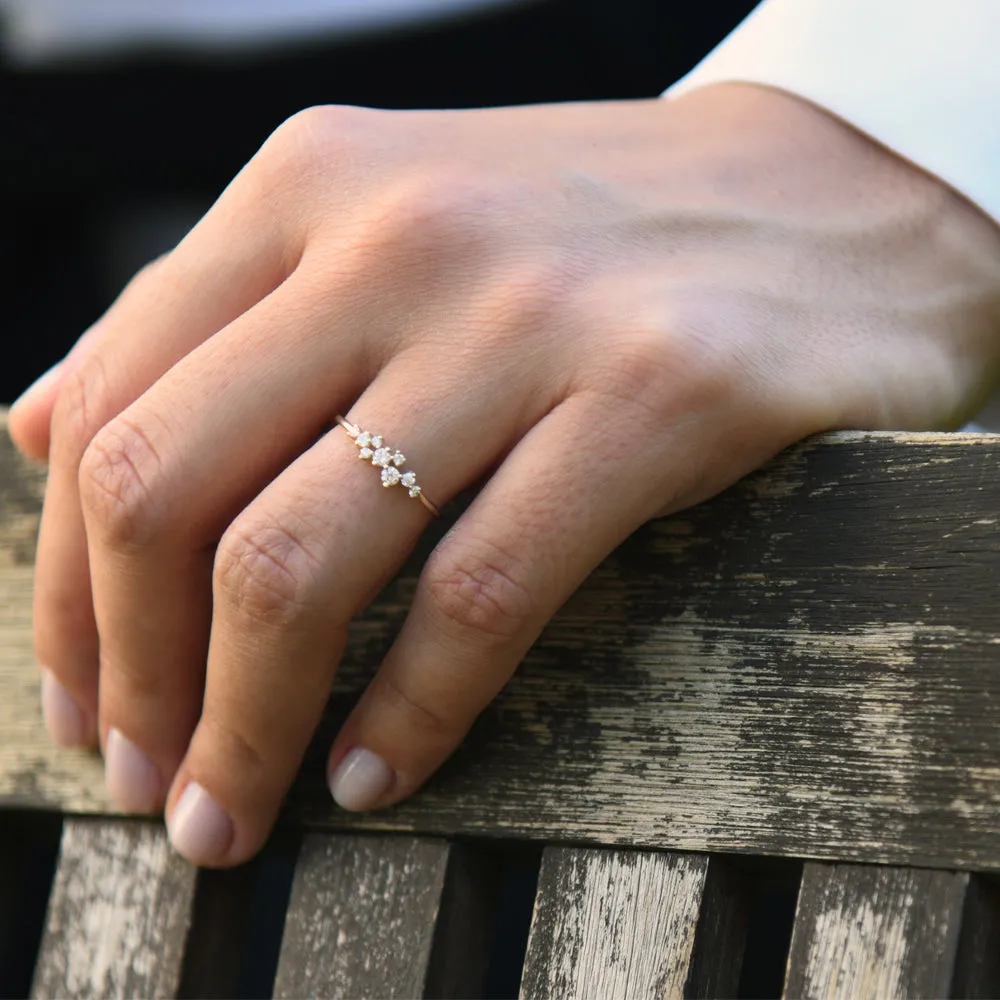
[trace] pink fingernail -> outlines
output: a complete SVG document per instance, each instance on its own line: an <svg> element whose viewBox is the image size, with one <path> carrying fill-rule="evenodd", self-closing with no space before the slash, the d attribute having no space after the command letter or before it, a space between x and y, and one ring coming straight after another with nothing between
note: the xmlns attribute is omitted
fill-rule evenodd
<svg viewBox="0 0 1000 1000"><path fill-rule="evenodd" d="M42 703L43 717L50 736L58 744L65 747L80 747L88 745L88 721L86 715L66 689L48 669L42 668Z"/></svg>
<svg viewBox="0 0 1000 1000"><path fill-rule="evenodd" d="M162 807L163 783L158 769L150 758L116 728L111 728L108 734L105 753L105 767L106 785L111 795L122 809L136 813L154 813Z"/></svg>
<svg viewBox="0 0 1000 1000"><path fill-rule="evenodd" d="M369 750L358 747L351 750L344 758L329 779L329 785L332 796L341 807L350 811L362 811L373 808L391 787L395 779L394 772L381 757Z"/></svg>
<svg viewBox="0 0 1000 1000"><path fill-rule="evenodd" d="M201 785L191 781L181 795L167 823L169 837L175 849L192 863L199 865L209 865L219 862L228 851L234 837L234 828L231 820L223 809Z"/></svg>

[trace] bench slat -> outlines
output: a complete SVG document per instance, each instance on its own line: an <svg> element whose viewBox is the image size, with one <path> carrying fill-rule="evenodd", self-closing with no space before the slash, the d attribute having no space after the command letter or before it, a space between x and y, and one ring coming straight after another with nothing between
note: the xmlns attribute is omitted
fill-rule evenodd
<svg viewBox="0 0 1000 1000"><path fill-rule="evenodd" d="M898 997L948 997L955 964L963 908L969 877L966 873L839 864L808 863L804 869L787 968L784 996L792 998L824 997L828 1000L891 1000Z"/></svg>
<svg viewBox="0 0 1000 1000"><path fill-rule="evenodd" d="M590 998L601 1000L681 997L687 995L707 995L707 984L691 984L692 967L706 968L707 962L695 963L695 941L709 869L708 857L672 854L551 847L544 852L521 988L521 998ZM725 947L717 932L730 923L714 914L705 932L713 937L712 948ZM713 985L723 995L734 995L737 982L715 975ZM717 953L720 966L738 974L739 956L734 963Z"/></svg>
<svg viewBox="0 0 1000 1000"><path fill-rule="evenodd" d="M273 995L277 998L294 998L303 996L405 998L423 996L428 974L436 923L444 889L450 849L446 842L415 838L312 835L305 838L295 872Z"/></svg>
<svg viewBox="0 0 1000 1000"><path fill-rule="evenodd" d="M69 819L64 825L59 857L32 989L32 997L126 998L175 996L179 985L184 947L190 923L197 871L171 850L162 827L139 821Z"/></svg>
<svg viewBox="0 0 1000 1000"><path fill-rule="evenodd" d="M510 684L483 714L454 758L414 798L376 816L345 813L333 804L324 781L328 745L408 613L421 560L455 515L453 511L429 528L414 558L354 624L329 711L302 776L289 796L285 818L313 829L376 829L714 852L746 852L937 867L1000 869L1000 627L995 600L1000 548L995 486L1000 478L1000 437L995 435L839 434L802 442L713 501L641 528L603 563L549 625ZM31 563L43 482L41 470L22 460L0 432L0 803L86 813L113 812L97 756L54 747L40 720L37 670L31 650Z"/></svg>

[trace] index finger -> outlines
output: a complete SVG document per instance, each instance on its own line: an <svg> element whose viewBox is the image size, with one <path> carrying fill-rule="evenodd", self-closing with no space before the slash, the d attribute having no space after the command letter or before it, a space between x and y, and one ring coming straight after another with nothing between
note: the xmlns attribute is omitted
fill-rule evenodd
<svg viewBox="0 0 1000 1000"><path fill-rule="evenodd" d="M284 280L288 264L286 243L275 238L274 227L261 218L259 230L243 241L230 238L246 199L239 186L234 184L173 253L144 267L131 281L102 320L90 330L68 370L61 375L52 410L49 472L39 534L34 590L34 635L36 659L47 673L43 695L46 719L54 740L67 745L93 745L97 739L99 636L93 612L88 550L77 478L83 456L100 429L129 405L177 361L229 323Z"/></svg>

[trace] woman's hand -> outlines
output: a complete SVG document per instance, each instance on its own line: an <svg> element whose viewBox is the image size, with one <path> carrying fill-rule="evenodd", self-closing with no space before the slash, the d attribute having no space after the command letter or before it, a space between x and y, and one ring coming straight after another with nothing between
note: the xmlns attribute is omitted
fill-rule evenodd
<svg viewBox="0 0 1000 1000"><path fill-rule="evenodd" d="M407 623L330 751L332 794L349 810L386 806L411 794L443 762L512 673L546 622L597 563L642 522L710 497L795 440L827 428L932 428L959 424L988 390L1000 358L1000 229L946 187L807 103L764 88L726 84L676 99L443 112L384 112L334 107L306 110L280 127L178 248L139 273L51 382L11 411L11 432L23 451L51 459L36 567L35 632L48 726L61 743L103 746L111 792L125 810L165 811L175 847L199 865L234 865L261 847L322 713L350 621L398 568L432 515L402 489L381 489L378 475L334 418L338 412L402 450L428 497L439 504L488 475L481 492L426 563Z"/></svg>

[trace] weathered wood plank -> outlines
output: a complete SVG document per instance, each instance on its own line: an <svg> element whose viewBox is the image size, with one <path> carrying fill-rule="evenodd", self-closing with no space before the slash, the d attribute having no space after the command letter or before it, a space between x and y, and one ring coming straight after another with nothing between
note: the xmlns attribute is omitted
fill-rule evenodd
<svg viewBox="0 0 1000 1000"><path fill-rule="evenodd" d="M180 980L183 952L191 917L196 870L171 851L162 826L137 821L76 819L65 822L58 863L32 990L35 998L76 997L98 998L175 997Z"/></svg>
<svg viewBox="0 0 1000 1000"><path fill-rule="evenodd" d="M449 847L445 842L412 838L311 835L305 839L296 871L286 921L274 993L277 998L305 996L411 998L424 995L448 865Z"/></svg>
<svg viewBox="0 0 1000 1000"><path fill-rule="evenodd" d="M895 998L948 996L955 964L963 906L969 875L965 873L849 865L809 864L805 865L788 962L784 996L792 998L824 997L828 1000L891 1000Z"/></svg>
<svg viewBox="0 0 1000 1000"><path fill-rule="evenodd" d="M409 565L357 622L323 728L287 806L286 816L313 828L375 829L758 853L968 868L1000 868L1000 616L996 614L995 582L1000 572L1000 521L995 508L1000 469L1000 435L840 434L802 443L710 503L642 528L605 562L549 626L508 688L481 718L455 757L410 801L380 814L356 816L336 810L325 787L324 768L329 741L399 628L410 602L420 561L450 518L437 523ZM110 811L97 759L52 747L41 726L29 631L32 543L42 480L0 437L0 802L84 812Z"/></svg>
<svg viewBox="0 0 1000 1000"><path fill-rule="evenodd" d="M82 813L109 813L114 807L104 788L103 767L99 754L54 752L41 721L39 677L33 654L31 606L34 554L45 482L45 467L22 458L14 448L6 432L6 411L0 406L0 804L38 806ZM64 808L66 795L73 797L73 807Z"/></svg>
<svg viewBox="0 0 1000 1000"><path fill-rule="evenodd" d="M520 994L526 1000L569 998L603 1000L684 997L691 970L696 930L709 863L707 857L627 851L608 851L574 848L549 848L544 852Z"/></svg>

